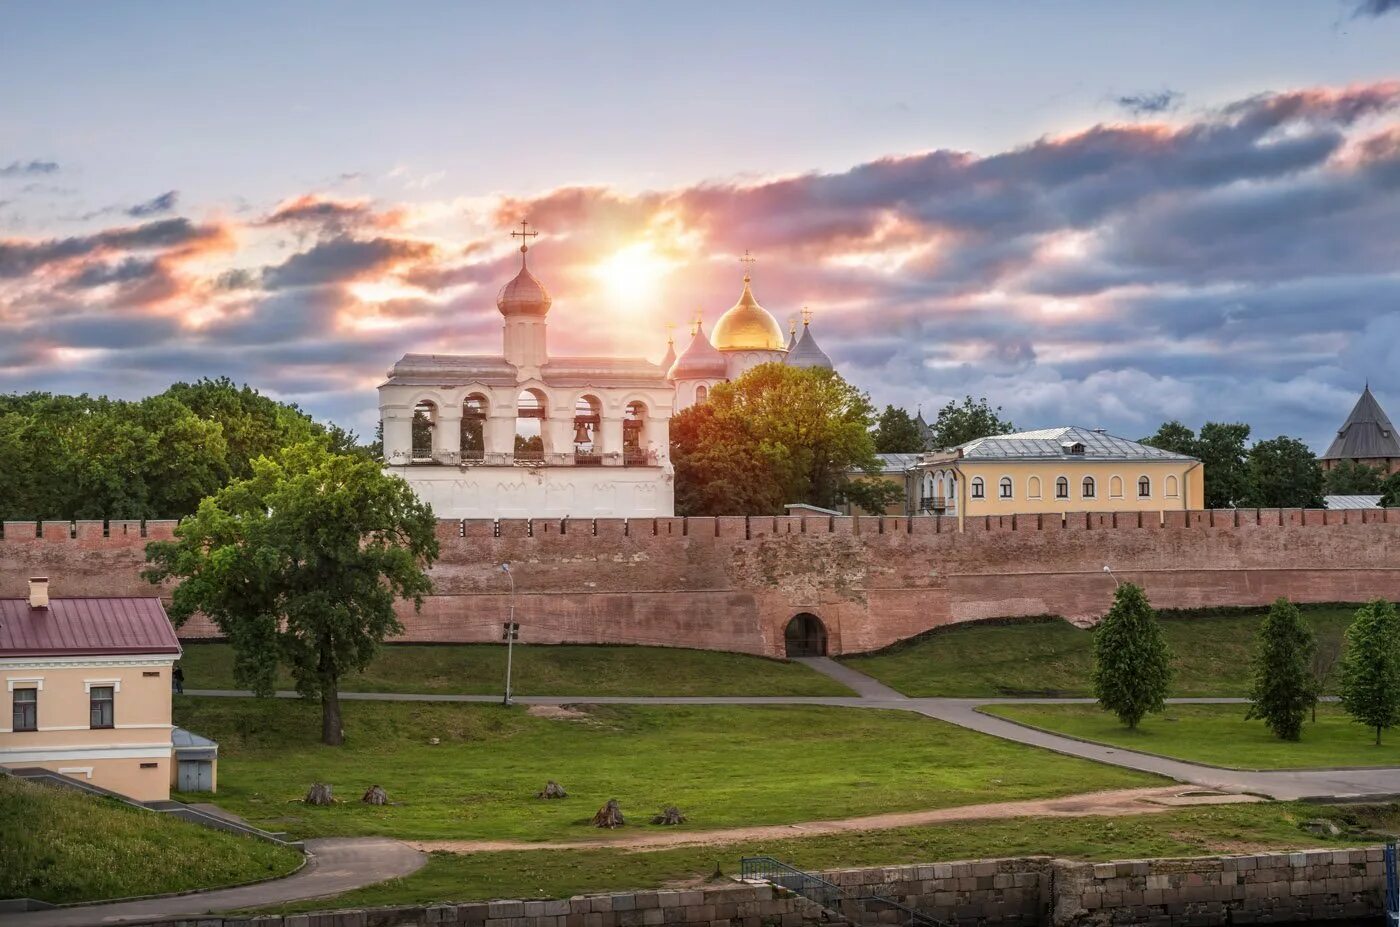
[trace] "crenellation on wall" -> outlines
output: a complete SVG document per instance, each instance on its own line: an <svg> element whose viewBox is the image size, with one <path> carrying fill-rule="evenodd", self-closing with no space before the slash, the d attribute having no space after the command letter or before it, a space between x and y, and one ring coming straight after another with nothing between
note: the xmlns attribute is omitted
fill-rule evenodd
<svg viewBox="0 0 1400 927"><path fill-rule="evenodd" d="M18 543L36 541L39 537L39 523L32 521L4 521L3 526L3 540L8 543Z"/></svg>

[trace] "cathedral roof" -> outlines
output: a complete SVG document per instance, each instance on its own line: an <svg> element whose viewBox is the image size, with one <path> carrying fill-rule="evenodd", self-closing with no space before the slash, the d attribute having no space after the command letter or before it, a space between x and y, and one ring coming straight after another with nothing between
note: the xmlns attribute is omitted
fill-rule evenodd
<svg viewBox="0 0 1400 927"><path fill-rule="evenodd" d="M518 274L500 290L497 300L498 309L505 316L525 315L542 317L546 315L552 303L552 299L543 285L531 274L526 265L525 256L528 249L522 244L521 249L521 268Z"/></svg>
<svg viewBox="0 0 1400 927"><path fill-rule="evenodd" d="M662 370L668 372L675 362L676 356L674 344L674 337L668 337L666 352L659 365Z"/></svg>
<svg viewBox="0 0 1400 927"><path fill-rule="evenodd" d="M791 366L805 368L813 368L834 369L834 365L829 357L817 344L808 323L804 323L802 334L785 359L785 363Z"/></svg>
<svg viewBox="0 0 1400 927"><path fill-rule="evenodd" d="M1321 459L1348 459L1357 460L1400 457L1400 440L1396 435L1394 427L1367 385L1347 419L1339 430L1336 437Z"/></svg>
<svg viewBox="0 0 1400 927"><path fill-rule="evenodd" d="M704 332L702 323L697 322L691 342L675 361L668 374L670 380L710 378L725 378L728 372L726 359L714 346Z"/></svg>
<svg viewBox="0 0 1400 927"><path fill-rule="evenodd" d="M714 326L713 346L720 351L760 350L783 351L785 347L781 326L773 316L757 302L751 291L750 278L746 273L742 293L738 302L721 316Z"/></svg>

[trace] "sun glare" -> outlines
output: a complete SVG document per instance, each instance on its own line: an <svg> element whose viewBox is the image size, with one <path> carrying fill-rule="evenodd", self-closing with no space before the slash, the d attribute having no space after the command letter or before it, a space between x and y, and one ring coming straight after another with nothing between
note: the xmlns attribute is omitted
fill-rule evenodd
<svg viewBox="0 0 1400 927"><path fill-rule="evenodd" d="M597 264L593 272L617 308L630 312L637 312L654 306L660 298L663 279L679 264L674 260L660 255L650 243L642 242L625 247Z"/></svg>

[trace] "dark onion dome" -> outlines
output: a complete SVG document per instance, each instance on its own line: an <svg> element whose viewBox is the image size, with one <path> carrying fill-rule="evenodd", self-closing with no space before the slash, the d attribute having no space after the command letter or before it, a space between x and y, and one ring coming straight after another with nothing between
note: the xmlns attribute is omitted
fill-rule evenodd
<svg viewBox="0 0 1400 927"><path fill-rule="evenodd" d="M552 303L552 299L545 288L529 271L525 262L526 247L521 245L522 263L520 272L500 290L497 299L498 310L505 316L533 316L542 317L546 315Z"/></svg>
<svg viewBox="0 0 1400 927"><path fill-rule="evenodd" d="M675 362L676 358L674 343L674 337L668 337L666 354L658 365L663 372L668 372Z"/></svg>
<svg viewBox="0 0 1400 927"><path fill-rule="evenodd" d="M697 322L691 342L675 361L668 374L669 380L698 379L722 379L727 377L727 360L711 343L704 331L702 323Z"/></svg>
<svg viewBox="0 0 1400 927"><path fill-rule="evenodd" d="M834 369L834 365L829 357L817 344L808 324L804 323L802 334L795 345L785 358L785 363L790 366L802 368L811 368Z"/></svg>

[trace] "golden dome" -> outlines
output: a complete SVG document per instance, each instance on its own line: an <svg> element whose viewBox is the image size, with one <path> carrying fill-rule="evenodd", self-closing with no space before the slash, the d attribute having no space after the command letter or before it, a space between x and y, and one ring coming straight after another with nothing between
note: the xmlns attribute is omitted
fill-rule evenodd
<svg viewBox="0 0 1400 927"><path fill-rule="evenodd" d="M721 316L716 323L710 339L714 347L722 351L753 350L784 351L785 341L781 327L775 318L754 299L750 287L750 277L745 274L743 291L738 302Z"/></svg>

